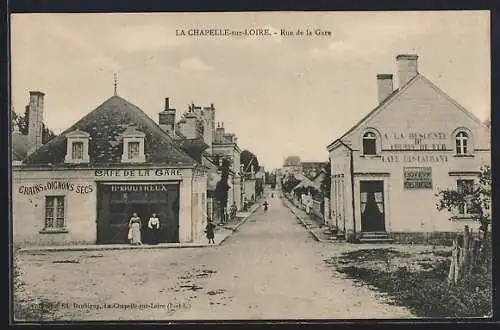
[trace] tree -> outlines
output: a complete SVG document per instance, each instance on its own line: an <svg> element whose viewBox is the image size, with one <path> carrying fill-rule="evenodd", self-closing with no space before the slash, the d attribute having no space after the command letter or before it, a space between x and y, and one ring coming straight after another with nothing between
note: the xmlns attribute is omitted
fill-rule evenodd
<svg viewBox="0 0 500 330"><path fill-rule="evenodd" d="M321 193L322 193L324 197L330 198L331 188L331 160L329 160L329 161L325 166L324 168L326 173L325 172L325 177L323 181L321 183Z"/></svg>
<svg viewBox="0 0 500 330"><path fill-rule="evenodd" d="M250 151L245 149L241 152L240 157L240 162L244 167L244 172L249 172L251 169L252 164L254 168L254 171L258 171L260 167L259 164L258 158L251 152Z"/></svg>
<svg viewBox="0 0 500 330"><path fill-rule="evenodd" d="M19 115L13 110L11 111L12 121L13 125L17 125L20 133L24 135L28 135L29 129L29 106L26 106L24 115ZM44 144L46 143L56 136L43 122L42 124L42 143Z"/></svg>
<svg viewBox="0 0 500 330"><path fill-rule="evenodd" d="M438 200L436 206L439 211L446 210L451 213L467 205L467 210L473 219L480 222L480 229L483 234L483 240L487 237L488 226L491 222L491 184L492 180L491 175L491 169L489 165L483 165L479 175L479 182L473 186L471 191L458 190L452 189L442 190L437 194Z"/></svg>
<svg viewBox="0 0 500 330"><path fill-rule="evenodd" d="M230 188L228 181L230 172L231 163L228 159L221 157L220 162L219 170L221 175L221 179L217 182L214 194L217 203L219 207L219 216L221 221L225 221L225 211L227 206L228 196L228 192Z"/></svg>

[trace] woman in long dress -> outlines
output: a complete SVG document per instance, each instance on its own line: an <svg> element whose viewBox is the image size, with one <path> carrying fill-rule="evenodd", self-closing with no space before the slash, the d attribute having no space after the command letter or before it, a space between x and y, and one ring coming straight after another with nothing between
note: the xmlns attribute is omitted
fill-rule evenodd
<svg viewBox="0 0 500 330"><path fill-rule="evenodd" d="M130 218L129 225L129 235L130 243L133 245L140 245L142 244L141 237L141 231L142 223L136 212L134 212L132 217Z"/></svg>
<svg viewBox="0 0 500 330"><path fill-rule="evenodd" d="M159 219L155 213L154 212L150 218L149 217L148 227L150 231L150 244L154 244L152 245L158 244L158 236L159 228L160 224Z"/></svg>

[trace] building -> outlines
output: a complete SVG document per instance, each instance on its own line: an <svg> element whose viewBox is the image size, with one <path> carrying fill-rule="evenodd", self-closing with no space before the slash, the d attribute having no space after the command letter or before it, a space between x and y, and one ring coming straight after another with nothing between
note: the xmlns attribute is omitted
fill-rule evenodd
<svg viewBox="0 0 500 330"><path fill-rule="evenodd" d="M398 240L410 240L415 241L452 233L463 229L466 224L473 228L477 227L464 207L452 214L437 211L435 194L441 189L461 187L465 189L477 179L480 168L483 164L490 164L490 147L489 130L473 115L430 81L418 71L418 55L398 55L396 59L398 71L399 88L393 91L393 74L377 74L378 92L378 105L355 125L339 138L327 146L331 163L331 208L333 224L351 241L372 237L376 232L379 238L388 237Z"/></svg>
<svg viewBox="0 0 500 330"><path fill-rule="evenodd" d="M299 156L289 156L285 158L282 169L281 174L284 175L300 173L302 173L301 161Z"/></svg>
<svg viewBox="0 0 500 330"><path fill-rule="evenodd" d="M301 166L302 174L304 174L307 178L312 179L316 177L327 165L327 163L325 162L301 162Z"/></svg>
<svg viewBox="0 0 500 330"><path fill-rule="evenodd" d="M177 139L201 139L208 147L204 152L204 156L208 161L213 162L218 165L220 159L225 158L231 162L230 184L231 188L229 194L228 205L231 205L234 201L239 209L241 209L243 198L243 181L240 174L240 159L241 149L238 147L236 134L225 132L224 123L215 123L215 114L216 110L213 103L208 106L200 106L192 103L182 115L179 121L175 124L175 109L170 109L168 99L166 99L165 110L160 115L160 124L165 125L172 136Z"/></svg>
<svg viewBox="0 0 500 330"><path fill-rule="evenodd" d="M96 244L127 243L128 220L134 211L145 221L155 212L160 218L160 242L190 242L201 237L206 221L203 215L207 209L207 193L208 169L201 160L197 160L173 139L163 125L159 125L136 106L116 94L43 146L40 139L34 139L34 145L39 147L28 155L20 165L14 166L12 171L13 225L14 244L20 245ZM42 127L44 93L32 92L29 124L35 127ZM30 128L30 133L37 135L39 130ZM189 142L191 148L197 144Z"/></svg>

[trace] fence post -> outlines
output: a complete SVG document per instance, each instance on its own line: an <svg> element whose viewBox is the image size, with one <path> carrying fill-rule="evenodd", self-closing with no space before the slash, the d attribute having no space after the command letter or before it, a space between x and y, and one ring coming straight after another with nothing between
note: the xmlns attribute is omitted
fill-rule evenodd
<svg viewBox="0 0 500 330"><path fill-rule="evenodd" d="M464 278L469 276L470 274L470 244L470 234L469 227L465 224L464 231L463 254L463 262L462 269L463 273L462 273Z"/></svg>

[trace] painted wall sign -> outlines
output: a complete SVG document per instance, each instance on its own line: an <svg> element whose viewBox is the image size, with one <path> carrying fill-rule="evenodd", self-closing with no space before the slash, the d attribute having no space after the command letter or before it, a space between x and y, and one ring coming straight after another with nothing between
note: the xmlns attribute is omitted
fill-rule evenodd
<svg viewBox="0 0 500 330"><path fill-rule="evenodd" d="M87 185L76 184L66 181L49 181L49 182L32 185L26 186L22 184L19 188L19 193L26 195L35 195L44 191L59 190L74 192L80 194L85 194L92 193L94 190L92 183Z"/></svg>
<svg viewBox="0 0 500 330"><path fill-rule="evenodd" d="M105 169L103 170L95 170L95 176L100 177L155 177L178 176L182 175L182 169Z"/></svg>
<svg viewBox="0 0 500 330"><path fill-rule="evenodd" d="M389 143L389 148L393 150L447 150L446 143L442 143L448 139L447 133L442 132L394 132L390 133L384 133L383 136Z"/></svg>
<svg viewBox="0 0 500 330"><path fill-rule="evenodd" d="M109 189L113 192L148 192L167 191L168 189L168 185L164 184L125 184L123 185L109 185Z"/></svg>
<svg viewBox="0 0 500 330"><path fill-rule="evenodd" d="M381 155L381 161L385 163L393 163L397 162L410 163L443 163L448 162L448 155L437 155L419 154L421 155L415 154L391 154L387 155Z"/></svg>
<svg viewBox="0 0 500 330"><path fill-rule="evenodd" d="M432 167L404 167L404 189L432 189Z"/></svg>

